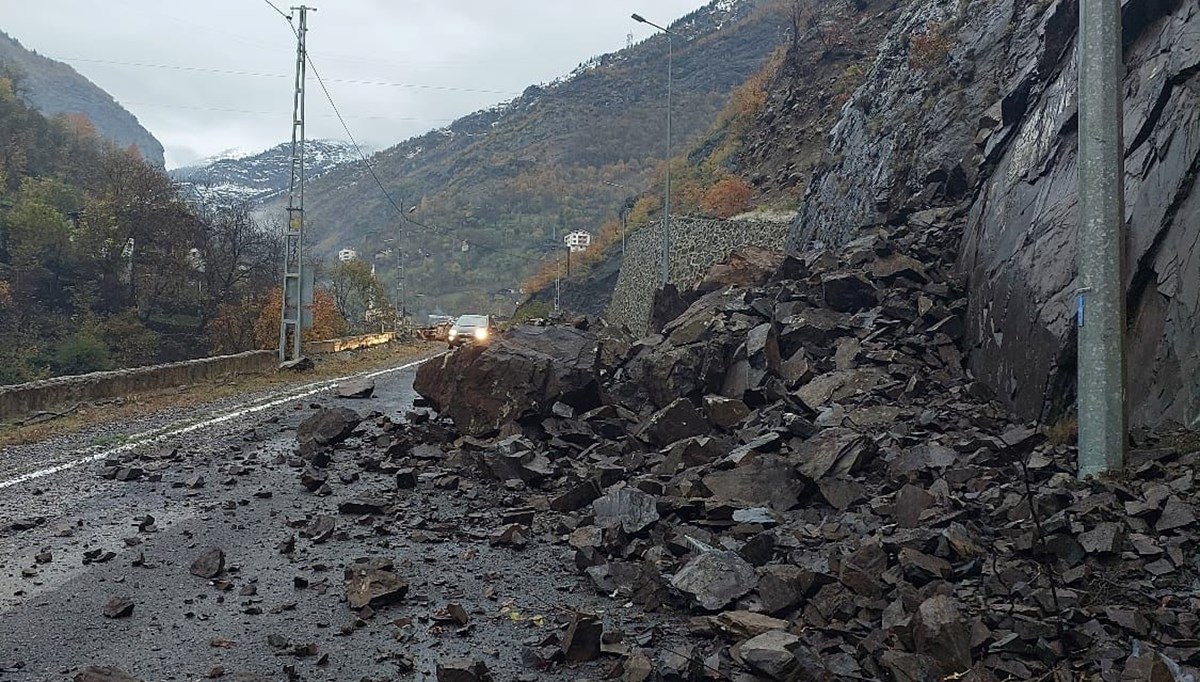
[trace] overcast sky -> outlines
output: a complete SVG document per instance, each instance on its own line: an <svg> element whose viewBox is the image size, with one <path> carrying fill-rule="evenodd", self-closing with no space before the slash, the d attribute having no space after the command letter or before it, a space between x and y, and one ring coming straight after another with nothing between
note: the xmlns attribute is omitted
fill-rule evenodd
<svg viewBox="0 0 1200 682"><path fill-rule="evenodd" d="M309 13L308 50L354 136L366 147L378 149L444 125L461 116L515 97L527 86L563 76L591 56L622 49L631 33L636 43L655 31L629 18L634 11L663 26L706 3L702 0L312 0L318 11ZM70 65L118 99L164 145L169 169L232 149L257 151L289 139L296 42L284 19L263 0L0 0L0 28L27 47ZM329 105L310 73L306 125L309 138L346 138ZM289 0L271 0L288 12Z"/></svg>

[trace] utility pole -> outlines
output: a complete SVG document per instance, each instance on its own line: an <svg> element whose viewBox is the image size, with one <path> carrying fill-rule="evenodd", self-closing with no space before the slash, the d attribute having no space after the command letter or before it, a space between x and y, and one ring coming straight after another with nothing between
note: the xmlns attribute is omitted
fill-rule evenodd
<svg viewBox="0 0 1200 682"><path fill-rule="evenodd" d="M561 261L561 252L559 248L557 233L557 221L553 226L552 231L556 264L555 291L555 295L553 313L556 318L560 312L561 292L561 276L562 272Z"/></svg>
<svg viewBox="0 0 1200 682"><path fill-rule="evenodd" d="M291 165L289 186L288 217L284 239L284 265L279 350L279 362L299 359L302 353L303 305L302 285L303 277L304 192L305 174L304 163L305 129L304 119L305 103L307 11L316 9L304 5L290 8L299 12L299 21L296 33L297 45L292 127Z"/></svg>
<svg viewBox="0 0 1200 682"><path fill-rule="evenodd" d="M1081 0L1079 22L1079 119L1078 134L1080 219L1076 319L1078 333L1077 388L1079 475L1080 479L1123 467L1127 434L1124 333L1125 329L1124 225L1122 99L1123 56L1120 0Z"/></svg>
<svg viewBox="0 0 1200 682"><path fill-rule="evenodd" d="M399 205L400 210L396 241L396 288L397 326L399 327L400 322L407 317L407 303L406 274L403 256L404 252L404 222L408 214L416 210L418 206L414 205L405 210L403 200Z"/></svg>
<svg viewBox="0 0 1200 682"><path fill-rule="evenodd" d="M396 324L396 331L399 332L405 315L405 308L403 248L403 209L402 211L397 226L397 233L395 246L396 262L395 284L396 288ZM401 210L404 204L401 202Z"/></svg>

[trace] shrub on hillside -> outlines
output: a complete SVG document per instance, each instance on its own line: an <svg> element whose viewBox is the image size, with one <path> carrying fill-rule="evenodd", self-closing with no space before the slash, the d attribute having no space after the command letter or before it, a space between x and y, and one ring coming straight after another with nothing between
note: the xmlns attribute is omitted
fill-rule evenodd
<svg viewBox="0 0 1200 682"><path fill-rule="evenodd" d="M107 345L100 339L88 332L79 332L68 337L57 346L50 358L50 365L56 375L75 375L112 369L113 365Z"/></svg>

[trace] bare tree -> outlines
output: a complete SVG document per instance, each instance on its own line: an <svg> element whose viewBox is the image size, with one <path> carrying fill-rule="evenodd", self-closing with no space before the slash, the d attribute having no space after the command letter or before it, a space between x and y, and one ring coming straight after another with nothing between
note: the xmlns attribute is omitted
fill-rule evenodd
<svg viewBox="0 0 1200 682"><path fill-rule="evenodd" d="M257 294L271 285L276 269L276 239L256 223L247 204L242 203L234 206L210 208L203 215L204 229L196 246L194 268L198 269L203 297L205 321L210 318L221 305L239 299L246 294Z"/></svg>

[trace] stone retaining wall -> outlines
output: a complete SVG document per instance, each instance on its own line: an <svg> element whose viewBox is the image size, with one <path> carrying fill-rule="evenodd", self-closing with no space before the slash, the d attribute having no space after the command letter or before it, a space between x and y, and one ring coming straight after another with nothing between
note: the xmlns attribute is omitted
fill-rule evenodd
<svg viewBox="0 0 1200 682"><path fill-rule="evenodd" d="M368 334L306 343L304 349L305 354L323 354L362 349L390 343L395 337L395 332L382 332L384 333Z"/></svg>
<svg viewBox="0 0 1200 682"><path fill-rule="evenodd" d="M0 386L0 423L50 409L67 407L78 403L130 395L180 386L231 375L273 373L277 365L277 350L258 350L229 355L198 359L175 363L60 377L7 386Z"/></svg>
<svg viewBox="0 0 1200 682"><path fill-rule="evenodd" d="M671 225L671 279L682 289L692 286L715 264L725 260L735 248L747 245L783 251L790 223L672 217ZM647 332L654 289L660 284L661 222L629 234L626 241L626 254L606 317L611 323L627 325L638 336Z"/></svg>

